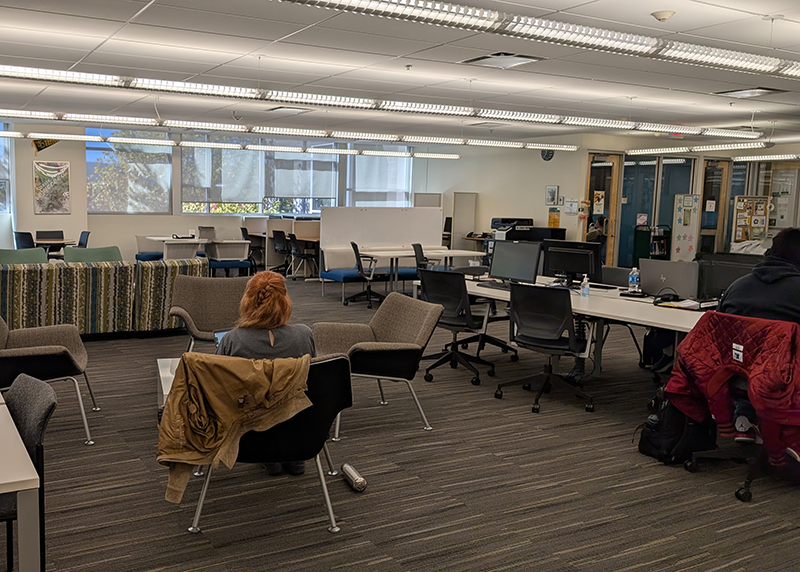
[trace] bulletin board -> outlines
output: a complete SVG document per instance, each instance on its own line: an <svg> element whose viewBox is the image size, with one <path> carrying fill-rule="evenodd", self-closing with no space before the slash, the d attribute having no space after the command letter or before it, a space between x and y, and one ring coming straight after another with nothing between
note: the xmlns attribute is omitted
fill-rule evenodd
<svg viewBox="0 0 800 572"><path fill-rule="evenodd" d="M770 199L767 197L751 197L751 198L739 196L735 200L735 207L734 224L732 236L732 242L737 243L752 240L762 240L767 237L768 223L768 217L770 210Z"/></svg>
<svg viewBox="0 0 800 572"><path fill-rule="evenodd" d="M675 203L673 213L672 238L670 260L675 261L690 261L694 260L699 239L700 211L699 196L688 194L675 195Z"/></svg>

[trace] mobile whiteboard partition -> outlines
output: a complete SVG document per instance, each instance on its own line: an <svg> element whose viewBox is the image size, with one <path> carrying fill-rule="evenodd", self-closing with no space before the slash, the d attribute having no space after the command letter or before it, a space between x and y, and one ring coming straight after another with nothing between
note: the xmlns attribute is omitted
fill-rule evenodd
<svg viewBox="0 0 800 572"><path fill-rule="evenodd" d="M299 221L295 220L293 226L293 233L296 237L301 238L315 239L320 237L320 221L318 220Z"/></svg>
<svg viewBox="0 0 800 572"><path fill-rule="evenodd" d="M362 247L373 248L379 247L400 248L410 248L412 243L419 243L425 246L437 246L441 244L442 222L442 208L428 207L404 208L380 207L322 207L321 212L320 241L322 248L349 247L352 240Z"/></svg>

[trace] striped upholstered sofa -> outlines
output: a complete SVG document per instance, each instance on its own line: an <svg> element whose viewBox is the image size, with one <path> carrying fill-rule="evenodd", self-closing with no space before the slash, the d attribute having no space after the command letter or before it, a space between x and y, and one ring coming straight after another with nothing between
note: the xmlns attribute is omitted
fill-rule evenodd
<svg viewBox="0 0 800 572"><path fill-rule="evenodd" d="M16 264L0 266L0 314L11 329L15 329L67 323L76 325L81 334L140 331L179 327L178 322L168 316L174 279L177 274L208 276L208 262L204 259L159 261L140 263L124 262Z"/></svg>

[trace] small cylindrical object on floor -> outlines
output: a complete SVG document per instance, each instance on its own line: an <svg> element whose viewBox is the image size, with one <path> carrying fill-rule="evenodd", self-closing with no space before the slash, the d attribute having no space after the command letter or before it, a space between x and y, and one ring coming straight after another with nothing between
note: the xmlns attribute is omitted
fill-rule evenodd
<svg viewBox="0 0 800 572"><path fill-rule="evenodd" d="M348 463L344 463L341 467L341 471L346 480L354 491L361 492L365 490L367 486L367 481L353 466Z"/></svg>

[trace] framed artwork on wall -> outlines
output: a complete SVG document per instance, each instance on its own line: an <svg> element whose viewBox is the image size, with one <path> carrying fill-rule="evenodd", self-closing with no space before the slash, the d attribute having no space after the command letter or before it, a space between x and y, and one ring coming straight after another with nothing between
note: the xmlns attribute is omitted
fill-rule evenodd
<svg viewBox="0 0 800 572"><path fill-rule="evenodd" d="M558 185L546 185L545 205L558 205L558 189L559 189Z"/></svg>
<svg viewBox="0 0 800 572"><path fill-rule="evenodd" d="M70 214L70 199L69 162L43 161L33 161L34 175L34 214Z"/></svg>

